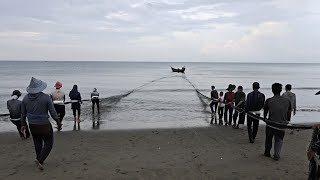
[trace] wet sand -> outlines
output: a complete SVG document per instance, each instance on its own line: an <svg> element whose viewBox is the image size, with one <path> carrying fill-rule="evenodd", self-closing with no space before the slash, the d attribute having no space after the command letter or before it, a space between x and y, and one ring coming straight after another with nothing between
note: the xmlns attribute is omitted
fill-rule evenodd
<svg viewBox="0 0 320 180"><path fill-rule="evenodd" d="M0 133L0 179L109 179L229 179L268 179L272 180L279 179L307 179L308 163L305 153L306 147L312 133L310 130L298 132L292 135L287 132L285 137L281 160L277 161L263 156L265 127L260 127L258 136L255 144L249 144L247 135L246 128L236 130L229 127L215 126L208 128L170 129L122 130L96 131L74 131L55 133L55 142L54 147L44 166L45 170L42 172L36 169L34 162L34 151L32 139L21 141L16 133Z"/></svg>

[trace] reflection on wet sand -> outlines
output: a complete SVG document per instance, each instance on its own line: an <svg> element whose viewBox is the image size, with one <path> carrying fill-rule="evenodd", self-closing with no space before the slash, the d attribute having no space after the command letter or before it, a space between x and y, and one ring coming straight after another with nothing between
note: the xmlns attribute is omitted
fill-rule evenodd
<svg viewBox="0 0 320 180"><path fill-rule="evenodd" d="M97 115L92 114L92 129L97 130L99 130L100 126L100 124L101 116L99 112Z"/></svg>
<svg viewBox="0 0 320 180"><path fill-rule="evenodd" d="M76 131L78 130L79 131L81 130L80 125L80 124L79 122L77 127L76 123L74 123L73 130ZM78 129L77 128L78 126Z"/></svg>

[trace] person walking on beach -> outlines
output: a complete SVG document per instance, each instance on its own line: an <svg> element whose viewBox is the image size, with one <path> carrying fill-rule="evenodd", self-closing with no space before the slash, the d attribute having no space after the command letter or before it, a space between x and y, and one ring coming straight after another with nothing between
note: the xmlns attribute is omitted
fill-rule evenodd
<svg viewBox="0 0 320 180"><path fill-rule="evenodd" d="M256 136L258 132L259 122L260 121L251 116L253 114L257 116L260 116L261 112L260 112L263 107L264 107L265 99L265 95L259 91L260 86L258 82L254 82L252 86L253 87L253 91L248 94L245 108L245 112L247 113L247 126L249 138L250 143L254 143Z"/></svg>
<svg viewBox="0 0 320 180"><path fill-rule="evenodd" d="M235 90L235 85L229 84L228 88L225 90L229 91L225 93L224 100L225 108L224 117L225 125L231 125L233 113L233 109L235 98L235 94L233 92L234 88ZM229 122L228 119L228 114L229 116Z"/></svg>
<svg viewBox="0 0 320 180"><path fill-rule="evenodd" d="M62 124L62 121L65 115L65 104L64 106L65 98L65 93L61 90L62 86L62 83L59 81L58 80L54 86L56 88L55 90L51 92L51 97L53 101L55 109L59 116L60 121ZM59 131L60 129L61 131L61 127L57 127Z"/></svg>
<svg viewBox="0 0 320 180"><path fill-rule="evenodd" d="M290 101L293 112L293 115L297 114L296 113L296 97L295 93L291 92L292 86L291 84L287 84L285 87L286 92L285 92L281 95L286 98Z"/></svg>
<svg viewBox="0 0 320 180"><path fill-rule="evenodd" d="M21 107L22 101L18 100L22 93L18 90L14 90L11 96L12 96L12 99L7 101L7 109L9 110L11 122L16 126L18 131L21 138L21 139L25 139L30 137L30 134L29 129L26 125L25 132L22 132L21 129L22 125L21 124Z"/></svg>
<svg viewBox="0 0 320 180"><path fill-rule="evenodd" d="M290 121L291 117L292 108L291 107L291 103L288 99L281 96L280 95L280 94L282 90L282 85L278 83L274 83L272 86L272 91L274 95L273 97L267 99L265 103L264 110L264 119L266 119L268 114L268 120L272 122L281 123L287 123ZM271 158L270 151L272 147L273 136L275 140L274 145L274 154L273 159L277 161L280 159L280 155L283 142L283 139L285 135L285 131L283 128L283 130L278 128L276 129L272 127L268 122L266 126L266 131L265 150L264 155Z"/></svg>
<svg viewBox="0 0 320 180"><path fill-rule="evenodd" d="M35 162L38 167L38 169L43 170L43 164L45 160L48 156L52 149L53 145L53 130L49 119L48 110L52 118L57 122L58 126L61 126L60 123L59 117L54 108L54 106L50 96L42 92L47 86L46 83L33 77L32 78L29 85L26 90L29 93L23 98L21 108L21 115L22 131L27 129L26 117L28 119L30 130L33 137L34 144L35 148L36 156Z"/></svg>
<svg viewBox="0 0 320 180"><path fill-rule="evenodd" d="M309 171L308 180L319 180L320 178L320 172L318 166L317 161L319 161L320 149L320 125L315 125L314 128L312 136L311 141L309 144L307 152L307 157L309 161ZM318 95L320 95L320 90L319 92L315 94Z"/></svg>
<svg viewBox="0 0 320 180"><path fill-rule="evenodd" d="M224 101L224 94L221 90L220 94L219 92L218 107L219 105L218 109L219 121L219 125L223 125L223 120L222 122L223 115L223 111L225 106Z"/></svg>
<svg viewBox="0 0 320 180"><path fill-rule="evenodd" d="M238 90L235 94L235 108L236 106L235 112L233 118L234 123L233 126L234 128L239 129L239 125L242 124L243 126L245 119L245 112L244 110L240 112L237 109L243 109L244 109L245 105L246 95L243 91L243 87L242 86L238 86ZM237 124L237 119L239 115L239 119Z"/></svg>
<svg viewBox="0 0 320 180"><path fill-rule="evenodd" d="M96 103L97 107L98 113L100 113L99 102L99 93L98 93L96 88L94 88L92 93L91 94L92 107L92 111L94 114L94 106Z"/></svg>
<svg viewBox="0 0 320 180"><path fill-rule="evenodd" d="M80 122L81 106L82 102L81 98L81 94L78 91L78 86L76 85L74 85L72 90L70 91L69 96L71 100L71 108L73 111L74 120L75 124L78 123L78 128L80 128Z"/></svg>

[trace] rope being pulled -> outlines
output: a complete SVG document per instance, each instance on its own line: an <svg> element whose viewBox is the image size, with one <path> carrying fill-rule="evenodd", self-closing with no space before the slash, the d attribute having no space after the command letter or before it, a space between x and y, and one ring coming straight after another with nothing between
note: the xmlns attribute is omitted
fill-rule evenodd
<svg viewBox="0 0 320 180"><path fill-rule="evenodd" d="M283 123L281 123L275 122L269 119L265 119L251 112L247 112L247 115L257 120L265 122L267 125L275 129L281 130L285 129L302 130L312 129L316 124L311 124L307 125L303 124ZM208 100L211 100L211 98L201 93L199 89L195 88L197 87L188 79L189 78L183 77L186 81L190 83L190 84L198 94L199 95ZM233 106L234 109L240 113L242 113L246 110L244 109Z"/></svg>
<svg viewBox="0 0 320 180"><path fill-rule="evenodd" d="M152 80L132 90L125 94L119 95L117 96L124 97L125 97L138 90L143 88L148 85L155 82L168 78L177 77L177 75L173 75L175 76L167 76ZM0 117L5 117L11 115L8 113L3 113L5 114L0 114ZM72 101L67 101L63 102L63 104L70 104L74 102ZM83 100L82 101L82 102L91 101L91 99L85 99ZM105 98L100 99L100 102L102 99L106 99L111 98L109 97ZM115 97L116 96L111 96L111 97Z"/></svg>

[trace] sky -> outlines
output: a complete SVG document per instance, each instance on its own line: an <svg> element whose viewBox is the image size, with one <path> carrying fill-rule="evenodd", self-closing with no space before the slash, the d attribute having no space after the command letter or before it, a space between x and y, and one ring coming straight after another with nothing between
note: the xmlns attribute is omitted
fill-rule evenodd
<svg viewBox="0 0 320 180"><path fill-rule="evenodd" d="M26 1L16 0L0 0L0 60L30 60L53 61L151 61L236 62L297 62L320 63L320 0L193 0L30 0Z"/></svg>

